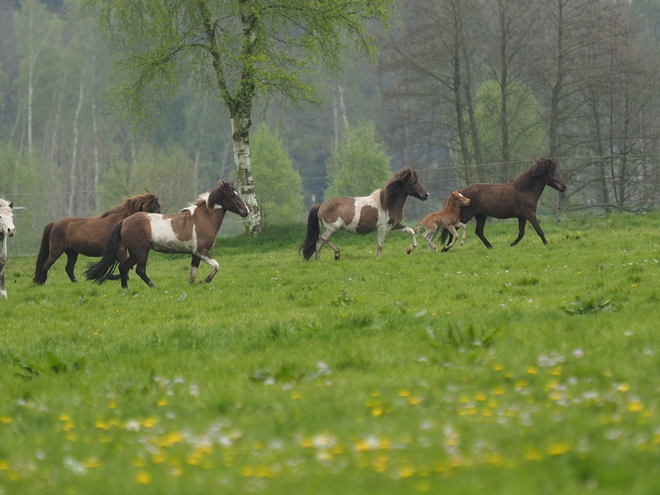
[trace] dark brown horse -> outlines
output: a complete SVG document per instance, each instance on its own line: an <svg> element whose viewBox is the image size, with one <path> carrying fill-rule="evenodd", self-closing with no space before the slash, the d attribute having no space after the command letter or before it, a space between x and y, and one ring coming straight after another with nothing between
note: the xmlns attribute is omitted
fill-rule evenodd
<svg viewBox="0 0 660 495"><path fill-rule="evenodd" d="M77 281L73 271L79 254L92 257L99 257L103 255L103 251L114 226L120 221L137 212L148 212L159 213L161 210L157 195L149 193L144 193L125 199L121 205L116 206L97 217L85 218L69 217L47 225L44 229L39 253L37 258L35 273L33 279L36 284L43 285L46 281L49 269L62 254L66 253L68 259L65 270L72 282Z"/></svg>
<svg viewBox="0 0 660 495"><path fill-rule="evenodd" d="M560 175L555 160L550 158L537 158L529 169L505 184L488 184L480 183L472 184L459 191L471 200L470 206L461 207L461 222L466 223L474 217L477 223L475 232L487 248L493 248L484 235L484 227L488 216L501 219L512 218L518 218L519 231L518 236L510 246L514 246L524 237L526 222L530 222L544 244L548 244L536 216L537 203L546 185L551 187L561 192L565 191L567 187ZM449 231L443 230L441 238L442 242L446 241Z"/></svg>
<svg viewBox="0 0 660 495"><path fill-rule="evenodd" d="M248 209L237 193L232 182L221 181L214 189L201 195L196 203L173 215L164 215L152 213L137 213L119 223L113 230L104 251L103 258L85 272L87 279L100 283L108 279L118 263L122 288L127 288L128 271L137 263L136 272L150 288L155 286L146 273L146 265L150 249L167 253L188 253L192 255L189 282L194 283L200 260L211 266L211 271L204 282L210 282L219 270L219 263L210 256L209 252L215 244L217 235L227 210L244 217L248 216ZM123 249L128 249L129 255L125 262L118 258Z"/></svg>
<svg viewBox="0 0 660 495"><path fill-rule="evenodd" d="M324 244L328 244L334 251L336 260L340 259L340 250L329 240L339 229L356 234L366 234L377 231L377 258L381 255L385 233L389 230L397 230L407 233L411 236L413 247L417 244L414 230L399 223L403 220L403 209L407 196L411 195L423 201L427 199L429 194L419 181L416 171L408 166L398 172L383 188L376 190L366 197L337 197L316 205L310 210L306 237L299 249L305 260L309 260L314 253L316 260L320 260L320 252ZM323 235L319 234L323 226Z"/></svg>

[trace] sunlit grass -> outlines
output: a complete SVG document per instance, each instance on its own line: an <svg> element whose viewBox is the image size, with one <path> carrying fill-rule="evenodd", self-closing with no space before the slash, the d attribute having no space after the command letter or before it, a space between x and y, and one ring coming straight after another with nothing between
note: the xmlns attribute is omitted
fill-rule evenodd
<svg viewBox="0 0 660 495"><path fill-rule="evenodd" d="M486 232L495 248L487 251L470 231L466 245L433 255L423 245L407 256L408 236L388 233L381 259L375 258L375 237L335 236L343 258L337 263L326 248L320 262L304 262L296 252L305 227L275 227L261 238L220 238L213 253L222 267L212 284L187 284L189 258L151 254L147 271L157 287L151 290L133 273L126 292L116 282L71 284L58 261L44 287L31 284L34 258L10 258L7 273L9 300L0 303L0 493L425 493L574 493L578 492L649 493L658 488L660 436L659 319L658 215L565 219L559 228L548 220L542 224L550 244L544 247L531 229L517 247L510 248L517 226L508 222L488 224Z"/></svg>

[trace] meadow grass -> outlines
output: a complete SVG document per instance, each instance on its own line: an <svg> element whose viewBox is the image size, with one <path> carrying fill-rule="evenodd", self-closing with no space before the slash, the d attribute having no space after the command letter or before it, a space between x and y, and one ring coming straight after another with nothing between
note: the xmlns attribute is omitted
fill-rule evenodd
<svg viewBox="0 0 660 495"><path fill-rule="evenodd" d="M375 257L375 237L340 234L333 239L343 252L338 263L326 247L319 262L304 262L297 252L305 226L272 227L260 238L220 238L213 252L222 269L211 284L187 284L189 257L151 254L147 271L157 287L150 290L133 272L126 292L114 280L101 285L68 282L60 259L43 287L31 283L34 257L10 258L7 270L9 300L0 302L0 494L49 493L318 493L322 494L401 493L656 493L660 488L660 369L659 215L565 218L560 227L547 220L542 224L549 242L545 247L531 229L515 248L510 247L518 228L510 222L488 223L486 232L495 249L487 250L469 229L467 245L433 255L423 241L407 256L408 235L388 233L381 259ZM83 259L77 268L79 280L89 260ZM204 279L209 267L201 266L198 278Z"/></svg>

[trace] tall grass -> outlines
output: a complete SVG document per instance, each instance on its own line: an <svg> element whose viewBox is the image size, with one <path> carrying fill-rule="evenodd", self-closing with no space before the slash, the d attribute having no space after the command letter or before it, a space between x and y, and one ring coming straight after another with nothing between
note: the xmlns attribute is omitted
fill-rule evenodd
<svg viewBox="0 0 660 495"><path fill-rule="evenodd" d="M31 284L34 258L10 258L7 270L8 301L0 301L0 493L396 493L649 493L658 491L660 426L658 245L659 215L565 219L559 228L547 220L543 226L550 244L544 246L531 230L516 248L508 247L518 228L510 222L491 223L485 230L495 249L487 250L470 231L466 245L433 255L423 243L409 256L404 253L410 238L398 233L388 234L381 259L375 258L375 237L336 236L343 258L337 263L326 248L320 262L304 262L297 253L304 226L273 227L260 238L220 238L213 253L222 266L212 284L187 284L189 258L151 253L147 270L157 287L151 290L133 273L126 292L113 280L102 285L69 282L59 260L44 287Z"/></svg>

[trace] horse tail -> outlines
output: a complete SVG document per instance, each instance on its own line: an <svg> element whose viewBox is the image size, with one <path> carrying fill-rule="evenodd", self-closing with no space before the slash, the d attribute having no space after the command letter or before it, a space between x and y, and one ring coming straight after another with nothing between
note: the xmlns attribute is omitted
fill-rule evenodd
<svg viewBox="0 0 660 495"><path fill-rule="evenodd" d="M415 234L416 235L417 235L421 226L422 222L421 220L420 220L413 229Z"/></svg>
<svg viewBox="0 0 660 495"><path fill-rule="evenodd" d="M299 251L305 260L309 260L316 250L316 244L320 235L320 230L318 214L321 204L316 204L310 211L308 218L306 238L300 246Z"/></svg>
<svg viewBox="0 0 660 495"><path fill-rule="evenodd" d="M43 269L44 265L48 258L50 246L49 243L49 238L51 230L54 224L49 222L45 227L43 233L39 252L37 258L35 272L32 280L39 285L42 285L46 282L48 271Z"/></svg>
<svg viewBox="0 0 660 495"><path fill-rule="evenodd" d="M119 222L113 229L105 247L102 259L93 265L85 271L86 280L91 280L100 285L110 277L118 263L117 256L118 251L121 245L121 230L123 222Z"/></svg>

